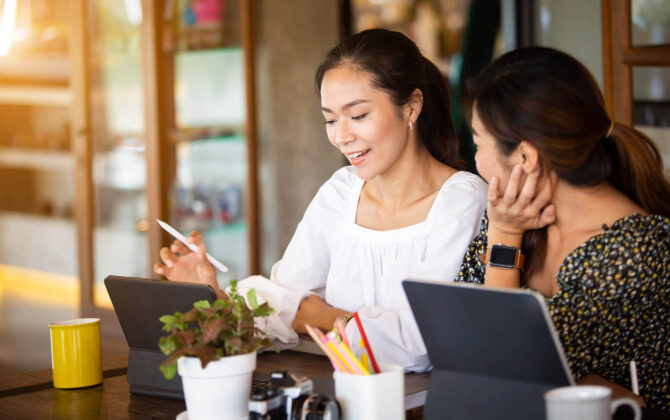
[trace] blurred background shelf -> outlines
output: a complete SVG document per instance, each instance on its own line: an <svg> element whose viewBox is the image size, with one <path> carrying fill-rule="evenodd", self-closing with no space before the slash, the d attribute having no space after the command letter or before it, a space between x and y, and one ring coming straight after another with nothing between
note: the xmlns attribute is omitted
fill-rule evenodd
<svg viewBox="0 0 670 420"><path fill-rule="evenodd" d="M0 103L5 104L21 105L66 107L71 105L73 99L71 91L68 87L54 86L23 85L18 85L0 84Z"/></svg>
<svg viewBox="0 0 670 420"><path fill-rule="evenodd" d="M53 151L37 150L21 149L6 147L0 147L0 167L19 169L26 169L44 171L50 171L71 172L74 167L74 159L71 153L62 151Z"/></svg>
<svg viewBox="0 0 670 420"><path fill-rule="evenodd" d="M22 53L18 53L6 56L0 56L0 79L5 80L28 80L36 83L67 86L70 72L69 65L69 58L66 52L60 53L43 52Z"/></svg>

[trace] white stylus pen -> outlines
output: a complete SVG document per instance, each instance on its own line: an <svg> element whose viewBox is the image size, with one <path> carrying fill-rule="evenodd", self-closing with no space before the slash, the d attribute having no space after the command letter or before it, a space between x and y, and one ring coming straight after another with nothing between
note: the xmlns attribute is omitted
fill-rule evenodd
<svg viewBox="0 0 670 420"><path fill-rule="evenodd" d="M188 242L187 238L178 231L168 224L160 220L156 219L157 223L166 231L172 235L175 238L187 246L190 250L194 252L198 252L198 247L194 244ZM228 268L223 264L208 253L206 253L206 257L211 264L220 271L224 273L228 271Z"/></svg>
<svg viewBox="0 0 670 420"><path fill-rule="evenodd" d="M632 390L634 394L639 395L638 379L637 375L636 364L635 360L631 360L630 363L630 371Z"/></svg>

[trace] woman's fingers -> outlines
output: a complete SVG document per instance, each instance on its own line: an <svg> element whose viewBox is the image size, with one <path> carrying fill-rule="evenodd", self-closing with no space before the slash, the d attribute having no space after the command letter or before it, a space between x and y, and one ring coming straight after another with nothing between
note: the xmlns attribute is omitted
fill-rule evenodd
<svg viewBox="0 0 670 420"><path fill-rule="evenodd" d="M170 246L170 250L174 253L178 255L184 255L191 251L187 248L187 246L180 241L178 240L174 240Z"/></svg>
<svg viewBox="0 0 670 420"><path fill-rule="evenodd" d="M161 248L161 249L159 253L160 257L163 262L168 268L172 268L176 263L179 257L169 249L166 247Z"/></svg>
<svg viewBox="0 0 670 420"><path fill-rule="evenodd" d="M496 204L500 195L499 192L499 184L500 182L498 177L494 176L493 176L490 181L488 191L488 201L493 204Z"/></svg>
<svg viewBox="0 0 670 420"><path fill-rule="evenodd" d="M536 190L538 181L540 174L539 169L528 174L515 203L515 205L524 208L528 206L536 197Z"/></svg>
<svg viewBox="0 0 670 420"><path fill-rule="evenodd" d="M543 209L549 204L553 196L553 185L549 178L546 178L544 184L536 195L532 201L528 206L530 211L534 212L536 214L540 214Z"/></svg>
<svg viewBox="0 0 670 420"><path fill-rule="evenodd" d="M191 243L195 244L197 246L204 243L202 236L200 232L196 230L195 230L193 231L192 231L188 238L188 242Z"/></svg>
<svg viewBox="0 0 670 420"><path fill-rule="evenodd" d="M489 187L488 194L489 203L487 208L490 223L505 231L523 231L540 228L555 222L555 208L551 203L558 176L554 172L543 177L543 172L539 169L524 175L521 165L515 165L511 173L502 195L500 193L500 180L496 177L492 177Z"/></svg>
<svg viewBox="0 0 670 420"><path fill-rule="evenodd" d="M170 269L167 267L159 263L155 263L153 267L154 272L157 274L162 275L168 278Z"/></svg>
<svg viewBox="0 0 670 420"><path fill-rule="evenodd" d="M198 253L197 251L198 260L202 262L206 261L206 248L202 236L200 232L194 229L189 236L188 241L198 247Z"/></svg>
<svg viewBox="0 0 670 420"><path fill-rule="evenodd" d="M555 221L556 217L555 211L555 207L552 203L543 209L540 215L539 225L538 228L541 228L547 226Z"/></svg>
<svg viewBox="0 0 670 420"><path fill-rule="evenodd" d="M517 200L519 192L519 188L521 181L522 173L522 169L520 165L515 165L513 169L507 184L503 197L503 201L509 206L513 205Z"/></svg>

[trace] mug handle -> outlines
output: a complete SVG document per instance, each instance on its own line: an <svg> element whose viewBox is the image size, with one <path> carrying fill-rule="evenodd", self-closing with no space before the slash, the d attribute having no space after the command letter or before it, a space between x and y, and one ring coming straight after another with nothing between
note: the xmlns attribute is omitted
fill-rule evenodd
<svg viewBox="0 0 670 420"><path fill-rule="evenodd" d="M634 413L634 420L641 420L641 409L637 402L631 398L619 398L611 402L611 413L614 414L620 405L628 405L633 409Z"/></svg>

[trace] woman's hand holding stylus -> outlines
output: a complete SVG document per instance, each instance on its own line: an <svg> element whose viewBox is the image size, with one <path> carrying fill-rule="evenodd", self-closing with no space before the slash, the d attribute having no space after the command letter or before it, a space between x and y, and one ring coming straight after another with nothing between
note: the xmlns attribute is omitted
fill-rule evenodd
<svg viewBox="0 0 670 420"><path fill-rule="evenodd" d="M172 243L170 248L164 247L160 250L160 257L163 262L154 264L154 272L164 276L170 281L199 283L211 286L218 294L221 292L216 277L216 273L213 267L206 258L206 249L201 234L197 231L193 231L188 238L189 242L195 244L198 248L198 252L192 252L184 244L177 240Z"/></svg>

